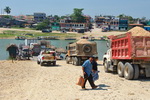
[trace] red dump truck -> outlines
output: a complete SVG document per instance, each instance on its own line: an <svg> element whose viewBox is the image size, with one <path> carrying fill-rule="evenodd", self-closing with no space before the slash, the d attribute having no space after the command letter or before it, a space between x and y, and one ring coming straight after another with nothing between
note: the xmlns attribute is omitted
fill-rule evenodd
<svg viewBox="0 0 150 100"><path fill-rule="evenodd" d="M103 57L103 61L105 72L116 71L120 77L124 77L126 79L130 80L134 79L138 79L140 75L143 75L147 77L150 77L150 32L144 30L144 29L137 27L133 29L132 29L126 33L121 35L113 36L111 36L109 37L110 41L110 48L107 52Z"/></svg>

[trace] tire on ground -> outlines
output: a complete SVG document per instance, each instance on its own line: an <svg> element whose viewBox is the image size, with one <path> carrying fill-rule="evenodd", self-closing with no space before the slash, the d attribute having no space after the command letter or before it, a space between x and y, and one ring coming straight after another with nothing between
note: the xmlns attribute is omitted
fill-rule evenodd
<svg viewBox="0 0 150 100"><path fill-rule="evenodd" d="M69 64L69 59L71 58L67 56L66 59L66 63Z"/></svg>
<svg viewBox="0 0 150 100"><path fill-rule="evenodd" d="M104 71L108 73L109 72L108 67L109 69L109 64L106 59L104 62Z"/></svg>
<svg viewBox="0 0 150 100"><path fill-rule="evenodd" d="M120 77L123 77L124 75L124 70L125 66L124 66L123 62L119 62L117 68L117 72Z"/></svg>
<svg viewBox="0 0 150 100"><path fill-rule="evenodd" d="M79 65L79 61L77 57L74 57L74 65L77 66Z"/></svg>
<svg viewBox="0 0 150 100"><path fill-rule="evenodd" d="M126 62L128 63L125 63L124 75L125 79L132 80L133 79L134 71L133 67L130 63Z"/></svg>
<svg viewBox="0 0 150 100"><path fill-rule="evenodd" d="M138 64L134 64L133 66L134 70L134 75L133 79L138 79L139 77L140 72L139 71L139 65Z"/></svg>
<svg viewBox="0 0 150 100"><path fill-rule="evenodd" d="M39 63L41 64L39 65L44 66L44 63L42 62Z"/></svg>
<svg viewBox="0 0 150 100"><path fill-rule="evenodd" d="M72 64L74 65L75 64L75 60L73 56L72 58Z"/></svg>

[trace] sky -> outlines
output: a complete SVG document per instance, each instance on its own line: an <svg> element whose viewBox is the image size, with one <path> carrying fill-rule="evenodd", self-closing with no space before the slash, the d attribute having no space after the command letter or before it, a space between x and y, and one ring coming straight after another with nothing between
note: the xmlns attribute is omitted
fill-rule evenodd
<svg viewBox="0 0 150 100"><path fill-rule="evenodd" d="M150 11L149 13L150 7L150 0L0 0L0 9L1 9L0 13L3 14L3 9L7 6L9 6L11 8L11 12L10 14L15 16L16 15L33 15L33 13L37 12L41 12L46 13L47 17L49 15L57 15L61 16L71 14L73 13L73 9L76 8L82 8L84 9L83 12L84 15L88 15L93 17L99 15L109 15L118 16L119 14L123 14L134 17L135 18L140 18L145 17L148 19L150 19Z"/></svg>

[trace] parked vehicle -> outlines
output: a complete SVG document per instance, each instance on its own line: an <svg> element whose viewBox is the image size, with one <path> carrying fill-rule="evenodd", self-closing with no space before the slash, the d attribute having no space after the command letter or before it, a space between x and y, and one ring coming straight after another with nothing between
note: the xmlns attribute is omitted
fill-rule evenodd
<svg viewBox="0 0 150 100"><path fill-rule="evenodd" d="M48 29L43 29L42 32L45 33L49 33L53 31L49 29Z"/></svg>
<svg viewBox="0 0 150 100"><path fill-rule="evenodd" d="M67 33L67 31L66 30L62 30L59 32L63 33Z"/></svg>
<svg viewBox="0 0 150 100"><path fill-rule="evenodd" d="M56 55L55 51L49 51L43 50L45 51L41 51L37 58L37 64L40 64L42 66L45 64L49 64L47 65L53 64L55 67L56 63Z"/></svg>
<svg viewBox="0 0 150 100"><path fill-rule="evenodd" d="M88 57L95 55L97 55L97 46L96 42L91 42L85 39L82 39L74 43L72 43L67 46L67 53L65 59L66 57L66 62L68 65L71 61L72 63L72 64L77 66L82 64L84 61L88 59Z"/></svg>
<svg viewBox="0 0 150 100"><path fill-rule="evenodd" d="M39 55L39 54L41 50L41 45L37 43L30 43L30 48L32 51L32 55L35 56Z"/></svg>
<svg viewBox="0 0 150 100"><path fill-rule="evenodd" d="M18 40L25 40L27 38L24 36L16 36L15 39Z"/></svg>
<svg viewBox="0 0 150 100"><path fill-rule="evenodd" d="M134 79L138 79L140 75L143 75L147 77L150 77L150 33L141 30L137 30L133 32L132 31L128 32L125 34L120 35L116 36L110 36L110 48L107 52L103 57L103 61L105 72L116 71L120 77L124 77L126 79L130 80ZM137 33L137 32L141 32L142 33Z"/></svg>
<svg viewBox="0 0 150 100"><path fill-rule="evenodd" d="M110 30L106 27L103 27L102 30L102 32L106 32Z"/></svg>
<svg viewBox="0 0 150 100"><path fill-rule="evenodd" d="M29 47L30 46L23 46L19 49L19 53L16 58L18 60L23 60L24 58L24 60L28 59L29 60L31 56L32 58L32 53Z"/></svg>
<svg viewBox="0 0 150 100"><path fill-rule="evenodd" d="M82 33L86 32L82 29L78 30L78 33Z"/></svg>

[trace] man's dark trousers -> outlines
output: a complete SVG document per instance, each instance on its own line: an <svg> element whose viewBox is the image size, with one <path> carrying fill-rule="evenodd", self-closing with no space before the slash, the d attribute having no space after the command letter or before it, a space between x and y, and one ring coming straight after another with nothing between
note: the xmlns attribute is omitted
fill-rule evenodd
<svg viewBox="0 0 150 100"><path fill-rule="evenodd" d="M84 84L82 88L85 88L85 85L87 81L88 80L92 88L93 87L95 86L95 85L93 81L93 78L91 74L90 75L89 77L87 74L84 74Z"/></svg>

